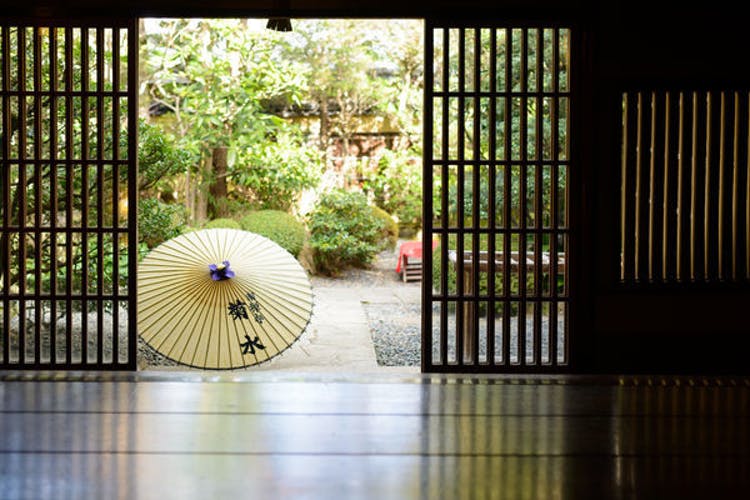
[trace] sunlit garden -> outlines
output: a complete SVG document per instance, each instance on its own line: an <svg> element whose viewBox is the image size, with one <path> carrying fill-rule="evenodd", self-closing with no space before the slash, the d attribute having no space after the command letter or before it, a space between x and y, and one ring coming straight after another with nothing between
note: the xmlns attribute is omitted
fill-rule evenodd
<svg viewBox="0 0 750 500"><path fill-rule="evenodd" d="M140 84L141 99L139 153L140 178L139 221L141 250L145 252L177 234L206 226L245 229L268 237L296 256L312 272L335 276L349 266L366 266L381 249L394 246L399 236L413 237L421 226L421 196L422 22L413 21L348 21L295 20L292 33L267 30L262 20L145 20L142 25Z"/></svg>

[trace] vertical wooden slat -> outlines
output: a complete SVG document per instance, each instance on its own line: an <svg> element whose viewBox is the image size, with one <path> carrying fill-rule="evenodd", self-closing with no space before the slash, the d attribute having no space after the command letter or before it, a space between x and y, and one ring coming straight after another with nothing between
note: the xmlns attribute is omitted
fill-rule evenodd
<svg viewBox="0 0 750 500"><path fill-rule="evenodd" d="M650 124L649 159L649 183L648 206L648 233L647 237L648 241L648 281L653 281L654 277L654 221L655 205L656 201L654 197L655 193L655 176L656 154L656 130L657 98L655 92L651 92L650 99L650 109L651 113Z"/></svg>
<svg viewBox="0 0 750 500"><path fill-rule="evenodd" d="M731 246L731 276L734 281L738 280L737 265L738 243L738 217L739 191L739 117L740 113L739 98L739 92L735 91L733 95L733 144L732 167L733 172L732 177L732 189L731 214L732 220L731 237L732 241Z"/></svg>
<svg viewBox="0 0 750 500"><path fill-rule="evenodd" d="M119 205L120 149L119 145L120 129L120 101L119 97L120 81L120 29L116 27L112 33L112 130L111 144L113 148L112 155L112 226L113 230L112 259L112 289L113 293L112 310L112 329L113 333L112 346L112 363L119 363L119 313L120 305L119 298L120 294L119 289L120 274L119 269L119 242L120 238L119 225Z"/></svg>
<svg viewBox="0 0 750 500"><path fill-rule="evenodd" d="M696 278L696 270L695 266L696 256L696 214L697 192L696 184L697 182L697 164L698 160L697 156L698 132L698 93L693 91L692 98L692 131L691 154L691 178L690 187L691 191L690 212L690 234L689 238L690 244L690 279L694 281Z"/></svg>
<svg viewBox="0 0 750 500"><path fill-rule="evenodd" d="M635 192L634 233L634 275L636 280L640 280L641 276L640 260L641 220L641 187L642 166L641 162L642 154L642 123L643 97L640 91L637 96L637 118L636 141L636 169Z"/></svg>
<svg viewBox="0 0 750 500"><path fill-rule="evenodd" d="M89 30L84 27L81 31L80 43L81 61L81 151L81 175L82 181L81 194L81 239L80 243L82 250L81 291L82 295L81 304L81 362L85 365L88 361L88 317L89 275L88 241L89 209L89 182L88 169L90 157L89 144L89 97L90 93L89 70Z"/></svg>
<svg viewBox="0 0 750 500"><path fill-rule="evenodd" d="M465 110L464 103L465 83L466 28L458 28L458 90L456 123L457 127L457 142L456 149L457 171L457 233L456 237L457 243L457 266L456 277L458 301L456 307L456 360L459 365L464 364L464 336L469 334L465 331L464 324L466 297L464 278L464 264L465 260L464 243L464 235L465 231L464 222L464 190L465 180L464 175L465 163L464 148L465 126Z"/></svg>
<svg viewBox="0 0 750 500"><path fill-rule="evenodd" d="M535 70L536 86L535 127L535 158L536 162L535 171L534 242L534 288L536 300L534 308L533 334L534 344L534 364L540 365L542 361L542 300L543 294L542 261L543 220L542 199L544 189L543 182L543 129L542 125L543 105L542 91L544 86L543 73L543 29L536 29L536 51Z"/></svg>
<svg viewBox="0 0 750 500"><path fill-rule="evenodd" d="M19 344L18 363L21 365L25 364L26 338L26 302L25 297L27 293L26 286L26 261L27 257L26 250L26 235L27 203L26 192L27 180L26 176L27 140L28 135L27 124L28 114L26 96L26 35L25 28L19 27L17 32L18 50L18 73L20 95L17 101L18 105L19 139L18 143L19 157L19 175L17 195L20 200L20 204L18 212L19 234L19 243L18 258L19 272L18 276L19 312L18 330Z"/></svg>
<svg viewBox="0 0 750 500"><path fill-rule="evenodd" d="M42 289L41 285L42 279L42 274L41 270L42 260L43 233L41 229L43 221L42 216L42 206L41 202L43 189L42 182L42 143L43 139L42 134L42 71L41 32L38 26L32 29L33 37L33 73L34 129L33 133L34 141L34 187L35 193L34 202L34 292L36 296L34 300L34 358L33 362L37 367L41 365L41 352L42 302L41 298Z"/></svg>
<svg viewBox="0 0 750 500"><path fill-rule="evenodd" d="M448 162L450 155L449 133L450 109L448 95L450 79L450 33L448 29L443 29L443 98L442 103L443 107L441 127L442 133L442 187L443 191L441 200L444 225L444 229L450 227L449 206L449 172ZM448 302L443 298L440 310L440 363L444 366L448 364ZM449 264L448 253L449 240L447 232L443 232L443 238L441 248L441 289L444 296L448 296L448 268Z"/></svg>
<svg viewBox="0 0 750 500"><path fill-rule="evenodd" d="M571 91L573 83L573 72L570 70L571 66L571 42L570 44L571 34L569 29L564 29L565 33L566 47L565 51L566 63L566 86L567 96L566 100L565 143L564 157L567 162L565 181L564 198L564 205L565 209L562 213L565 225L565 249L564 247L566 265L564 275L564 280L565 286L564 291L565 301L563 305L565 307L563 332L565 336L565 341L563 344L563 363L567 365L570 359L569 323L570 319L569 310L567 306L567 300L569 296L571 270L570 259L570 252L569 248L570 242L570 196L569 179L571 151L571 133L572 125L570 117L571 115Z"/></svg>
<svg viewBox="0 0 750 500"><path fill-rule="evenodd" d="M480 294L480 226L480 202L481 154L480 150L481 122L481 103L480 98L481 84L481 56L482 52L481 45L481 30L477 28L474 32L474 82L473 131L472 144L473 156L472 203L472 268L473 277L471 293L473 297L472 318L471 324L473 331L467 333L471 340L471 363L475 365L479 364L479 339L480 335L479 322L480 303L478 299ZM485 338L485 347L487 342Z"/></svg>
<svg viewBox="0 0 750 500"><path fill-rule="evenodd" d="M627 242L628 236L627 231L628 219L627 201L629 194L628 187L628 152L629 148L628 129L629 94L626 92L622 94L623 104L622 132L621 167L621 201L620 199L621 213L620 221L621 227L620 237L621 243L620 254L620 280L625 282L626 276L626 266L629 261L630 256L627 250Z"/></svg>
<svg viewBox="0 0 750 500"><path fill-rule="evenodd" d="M720 98L720 120L719 143L719 178L718 182L719 186L718 203L718 218L717 222L718 242L718 279L722 281L725 277L724 272L724 215L725 191L724 187L725 165L725 143L726 97L726 93L721 91Z"/></svg>
<svg viewBox="0 0 750 500"><path fill-rule="evenodd" d="M67 231L65 251L66 255L66 277L65 298L66 326L65 331L66 343L65 364L71 364L73 350L72 346L73 340L72 330L73 326L73 302L72 298L73 290L72 284L73 278L72 270L73 248L73 234L70 230L73 226L73 203L74 165L71 161L74 157L74 110L72 92L74 87L73 62L73 47L74 41L72 27L65 27L65 68L66 112L65 123L66 131L65 135L66 141L65 149L66 167L66 227Z"/></svg>
<svg viewBox="0 0 750 500"><path fill-rule="evenodd" d="M50 298L50 360L53 365L57 362L56 356L57 334L56 320L57 316L57 301L55 300L57 292L57 225L58 207L57 150L58 134L57 125L58 103L57 97L58 93L57 85L58 77L57 70L58 60L57 47L58 29L52 25L49 29L50 91L50 121L49 125L50 139L49 149L50 153L50 198L51 202L50 213Z"/></svg>
<svg viewBox="0 0 750 500"><path fill-rule="evenodd" d="M550 309L549 327L550 345L549 349L551 365L556 366L558 362L558 344L557 340L558 334L558 291L557 287L558 271L557 261L558 245L558 199L559 165L558 111L560 82L560 47L559 43L560 37L559 29L555 28L553 34L554 38L553 45L553 92L554 96L551 102L550 116L551 126L551 157L553 162L551 176L550 212L552 233L550 237L550 275L552 301Z"/></svg>
<svg viewBox="0 0 750 500"><path fill-rule="evenodd" d="M497 96L497 31L494 27L489 30L490 36L490 48L489 87L491 91L489 106L488 171L489 178L488 211L488 276L487 335L487 349L488 363L492 365L496 364L495 347L495 323L496 285L496 240L495 235L497 226L496 209L497 156L496 152L497 140L496 136L497 132L496 114Z"/></svg>
<svg viewBox="0 0 750 500"><path fill-rule="evenodd" d="M748 120L748 133L747 142L748 148L747 152L746 181L745 192L746 196L745 213L745 241L746 247L745 261L746 279L750 279L750 93L748 93Z"/></svg>
<svg viewBox="0 0 750 500"><path fill-rule="evenodd" d="M104 292L104 236L103 232L104 220L104 192L105 180L103 160L104 156L104 99L103 95L105 88L104 68L105 62L104 57L105 47L104 28L96 27L96 62L97 84L96 106L97 126L96 133L97 141L96 162L97 182L97 219L96 223L97 229L97 247L95 251L97 266L96 306L97 328L96 336L97 342L96 362L100 365L103 361L103 352L104 340L103 336L104 326L104 306L102 296Z"/></svg>
<svg viewBox="0 0 750 500"><path fill-rule="evenodd" d="M527 179L528 157L527 153L528 143L527 131L528 81L528 46L527 42L528 32L527 28L522 28L520 40L521 44L521 53L519 75L521 96L520 101L519 140L520 146L520 183L519 218L520 222L518 242L519 268L519 283L518 326L519 358L518 362L521 366L526 364L526 323L527 269L526 238L528 233L527 220Z"/></svg>
<svg viewBox="0 0 750 500"><path fill-rule="evenodd" d="M703 251L704 255L703 268L703 278L708 281L710 277L709 274L709 258L711 254L710 247L711 219L710 215L711 185L711 159L712 151L711 147L712 143L712 92L708 91L706 98L706 116L705 167L704 190L704 202Z"/></svg>
<svg viewBox="0 0 750 500"><path fill-rule="evenodd" d="M128 62L127 90L128 110L128 169L128 200L137 200L139 195L137 182L138 176L137 151L138 139L138 83L139 51L138 20L132 17L128 24L128 48L126 57ZM129 315L128 330L128 357L127 368L132 370L136 369L137 353L137 331L136 327L137 307L136 283L137 279L138 235L138 214L136 209L130 209L128 213L128 311Z"/></svg>
<svg viewBox="0 0 750 500"><path fill-rule="evenodd" d="M512 88L512 70L513 40L511 28L505 28L505 79L506 84L505 88L504 147L504 159L503 212L504 227L503 248L503 291L504 295L502 329L503 363L507 366L511 364L510 353L511 334L510 330L511 324L510 320L512 307L511 296L511 239L512 235L511 231L512 225L511 189L512 177L511 173L512 155L512 105L513 101L511 96Z"/></svg>
<svg viewBox="0 0 750 500"><path fill-rule="evenodd" d="M664 122L664 173L663 184L662 207L662 270L661 277L662 281L667 281L669 277L668 269L669 263L669 224L670 198L669 194L670 190L670 146L671 124L671 93L667 91L664 97L664 113L665 117Z"/></svg>
<svg viewBox="0 0 750 500"><path fill-rule="evenodd" d="M1 362L6 365L10 363L10 301L8 296L10 292L11 240L8 229L11 221L10 214L12 208L10 202L11 198L10 181L11 183L9 156L11 143L10 138L11 124L10 113L10 99L8 93L11 87L10 78L10 61L11 57L10 26L4 25L0 28L0 50L3 91L1 104L2 108L0 117L3 121L2 126L2 157L3 167L1 172L3 180L2 187L3 214L2 221L3 229L0 239L1 246L0 253L2 259L3 277L2 294L3 298L2 305L4 311L2 320L3 332Z"/></svg>
<svg viewBox="0 0 750 500"><path fill-rule="evenodd" d="M684 275L683 270L683 223L684 215L683 192L684 178L683 180L684 158L684 93L680 91L678 99L678 134L677 157L677 198L676 203L677 209L676 232L676 265L675 274L678 282L682 280Z"/></svg>

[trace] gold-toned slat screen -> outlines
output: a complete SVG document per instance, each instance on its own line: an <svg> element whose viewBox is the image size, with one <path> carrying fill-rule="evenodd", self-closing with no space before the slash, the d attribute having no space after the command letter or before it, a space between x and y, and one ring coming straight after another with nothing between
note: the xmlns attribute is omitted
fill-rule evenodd
<svg viewBox="0 0 750 500"><path fill-rule="evenodd" d="M750 156L748 150L750 127L750 102L747 91L704 90L700 91L649 91L627 92L622 95L622 117L620 251L620 280L624 283L738 282L750 279Z"/></svg>

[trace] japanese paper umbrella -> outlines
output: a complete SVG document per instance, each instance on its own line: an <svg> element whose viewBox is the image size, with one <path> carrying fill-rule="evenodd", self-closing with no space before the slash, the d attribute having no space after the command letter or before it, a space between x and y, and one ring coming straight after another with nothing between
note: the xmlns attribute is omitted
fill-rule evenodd
<svg viewBox="0 0 750 500"><path fill-rule="evenodd" d="M188 366L209 369L228 369L246 367L267 361L292 345L304 331L310 319L312 308L312 292L310 282L305 271L292 255L271 240L251 232L231 229L205 229L184 234L165 242L152 250L138 266L138 327L141 337L154 349L168 358Z"/></svg>

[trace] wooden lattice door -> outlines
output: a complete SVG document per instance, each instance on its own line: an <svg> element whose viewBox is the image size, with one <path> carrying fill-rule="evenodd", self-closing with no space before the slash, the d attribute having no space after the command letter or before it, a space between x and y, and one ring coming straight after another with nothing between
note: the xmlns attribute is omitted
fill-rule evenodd
<svg viewBox="0 0 750 500"><path fill-rule="evenodd" d="M137 177L136 154L137 102L137 26L134 20L91 22L44 20L20 23L4 20L0 25L0 255L0 369L134 369L136 364L135 275L137 240Z"/></svg>
<svg viewBox="0 0 750 500"><path fill-rule="evenodd" d="M569 211L571 164L571 29L551 26L526 27L426 23L424 241L435 241L438 246L424 244L422 371L497 372L565 371L570 367L570 263L571 233Z"/></svg>

